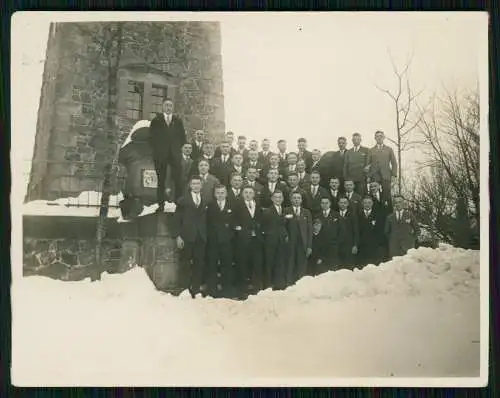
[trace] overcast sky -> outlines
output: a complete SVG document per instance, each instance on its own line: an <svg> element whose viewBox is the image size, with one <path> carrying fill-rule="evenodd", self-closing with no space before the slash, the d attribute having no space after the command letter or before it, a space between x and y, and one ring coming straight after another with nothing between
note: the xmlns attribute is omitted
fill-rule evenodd
<svg viewBox="0 0 500 398"><path fill-rule="evenodd" d="M296 148L296 139L304 135L309 141L309 147L324 150L335 149L337 136L350 136L354 132L362 133L364 145L372 146L374 130L383 129L388 136L394 136L394 115L390 100L376 89L375 85L393 89L395 83L388 54L390 49L396 63L401 66L413 50L414 55L411 70L412 84L417 89L425 89L421 98L423 102L444 84L451 88L469 88L477 85L480 44L480 36L486 27L487 15L478 13L392 13L255 13L247 14L233 13L221 15L211 14L189 14L189 19L208 19L221 21L226 128L258 140L268 137L274 142L281 138L288 140L290 148ZM30 160L32 154L49 22L56 19L56 13L32 13L32 15L20 15L13 22L12 68L16 73L12 82L13 108L13 131L14 159ZM79 13L73 18L80 18L91 13ZM138 13L133 18L146 19ZM23 171L29 169L26 161Z"/></svg>

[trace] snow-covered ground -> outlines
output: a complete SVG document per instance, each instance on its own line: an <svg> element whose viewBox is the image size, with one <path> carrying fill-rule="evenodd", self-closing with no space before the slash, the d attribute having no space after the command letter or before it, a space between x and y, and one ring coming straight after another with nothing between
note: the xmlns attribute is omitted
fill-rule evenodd
<svg viewBox="0 0 500 398"><path fill-rule="evenodd" d="M325 385L325 379L360 377L478 377L480 367L479 252L457 249L442 245L439 249L420 248L378 267L368 266L362 270L330 272L314 278L308 276L283 292L265 291L242 302L219 299L193 299L184 294L179 297L156 291L141 267L121 275L104 275L102 282L63 282L40 277L26 277L13 284L13 382L18 385ZM345 383L360 385L364 382L358 380Z"/></svg>

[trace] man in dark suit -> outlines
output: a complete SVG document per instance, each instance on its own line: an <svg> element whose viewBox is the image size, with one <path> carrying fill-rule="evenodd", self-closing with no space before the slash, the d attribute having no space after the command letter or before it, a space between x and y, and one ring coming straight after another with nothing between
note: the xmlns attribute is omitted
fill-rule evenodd
<svg viewBox="0 0 500 398"><path fill-rule="evenodd" d="M288 164L288 154L286 150L287 148L287 144L285 140L281 139L277 141L278 152L277 154L279 158L279 165L281 169L284 169Z"/></svg>
<svg viewBox="0 0 500 398"><path fill-rule="evenodd" d="M193 160L197 161L203 154L203 145L206 143L205 134L203 130L196 130L193 135L193 138L191 142L192 146L192 153L191 155Z"/></svg>
<svg viewBox="0 0 500 398"><path fill-rule="evenodd" d="M353 181L349 179L346 179L344 183L344 194L343 196L347 198L349 202L349 208L353 213L357 214L361 206L362 197L357 193L353 190L355 189L355 185Z"/></svg>
<svg viewBox="0 0 500 398"><path fill-rule="evenodd" d="M208 204L207 213L208 247L207 245L208 257L208 267L205 279L207 282L208 292L215 297L222 295L225 297L232 297L234 293L233 290L233 274L232 270L233 252L232 244L234 235L234 212L227 198L227 188L223 185L217 185L215 188L215 200ZM219 281L216 274L220 272L221 278Z"/></svg>
<svg viewBox="0 0 500 398"><path fill-rule="evenodd" d="M341 197L339 200L339 213L338 226L339 230L338 237L338 244L339 266L342 268L352 269L355 264L355 257L358 251L359 236L358 229L358 224L356 214L349 209L349 200L345 197Z"/></svg>
<svg viewBox="0 0 500 398"><path fill-rule="evenodd" d="M232 158L232 166L229 170L231 174L236 172L243 176L244 176L246 170L244 166L243 165L243 156L239 153L235 153Z"/></svg>
<svg viewBox="0 0 500 398"><path fill-rule="evenodd" d="M189 288L192 297L201 292L205 292L205 288L203 285L203 280L205 264L204 258L207 239L206 216L206 206L201 194L202 182L199 176L193 176L190 180L190 188L188 193L179 199L173 218L173 236L175 237L178 249L182 250L182 257L186 270L188 270Z"/></svg>
<svg viewBox="0 0 500 398"><path fill-rule="evenodd" d="M336 177L332 177L329 181L329 195L331 203L331 206L332 210L337 211L339 210L338 205L339 198L342 197L342 193L340 189L340 182L338 178Z"/></svg>
<svg viewBox="0 0 500 398"><path fill-rule="evenodd" d="M294 193L291 198L292 206L285 210L285 217L288 221L287 224L289 240L289 249L287 273L287 285L292 285L299 279L306 275L307 271L307 260L312 252L312 216L310 211L302 207L302 195L298 193Z"/></svg>
<svg viewBox="0 0 500 398"><path fill-rule="evenodd" d="M265 166L269 165L269 160L272 153L270 150L270 142L267 138L262 141L261 146L262 150L259 153L259 159L258 157L259 162Z"/></svg>
<svg viewBox="0 0 500 398"><path fill-rule="evenodd" d="M304 190L303 189L299 187L299 182L297 173L290 173L288 176L288 188L285 192L284 194L285 196L284 203L283 203L285 207L290 207L291 205L291 195L296 192L300 193L302 196L302 201L304 204L306 195Z"/></svg>
<svg viewBox="0 0 500 398"><path fill-rule="evenodd" d="M214 146L212 143L208 142L204 142L202 146L202 154L198 158L194 160L192 168L192 173L193 175L197 173L198 169L198 163L202 160L204 160L208 162L211 170L213 169L216 163L216 161L213 154L214 152Z"/></svg>
<svg viewBox="0 0 500 398"><path fill-rule="evenodd" d="M270 169L274 169L278 172L279 180L283 180L283 173L281 167L280 169L279 156L276 154L271 154L269 160L269 165L263 167L263 168L258 179L259 182L264 186L267 182L267 176L269 172Z"/></svg>
<svg viewBox="0 0 500 398"><path fill-rule="evenodd" d="M393 149L384 144L385 134L381 131L377 131L375 134L376 145L369 150L366 169L367 174L368 173L372 180L378 181L382 186L382 190L387 193L387 195L391 196L391 181L397 177L397 161Z"/></svg>
<svg viewBox="0 0 500 398"><path fill-rule="evenodd" d="M272 204L268 209L264 209L263 218L264 246L264 254L265 260L264 281L263 285L264 289L271 287L276 290L283 290L286 286L286 265L288 245L288 234L285 216L285 210L283 206L283 194L280 190L275 190L272 195Z"/></svg>
<svg viewBox="0 0 500 398"><path fill-rule="evenodd" d="M262 193L263 187L257 180L258 172L254 167L251 166L247 168L246 173L243 184L245 186L250 186L254 189L255 193L255 199L258 204L260 204L260 197Z"/></svg>
<svg viewBox="0 0 500 398"><path fill-rule="evenodd" d="M369 194L372 198L373 202L373 209L382 216L384 220L392 211L392 202L390 197L385 192L381 190L381 185L376 181L370 182L370 190Z"/></svg>
<svg viewBox="0 0 500 398"><path fill-rule="evenodd" d="M246 137L244 136L239 136L238 138L237 147L235 151L235 154L240 154L242 157L242 163L246 161L248 158L248 150L246 147Z"/></svg>
<svg viewBox="0 0 500 398"><path fill-rule="evenodd" d="M153 155L158 182L157 190L158 212L163 212L164 208L167 170L168 165L171 169L171 175L174 181L174 186L176 199L179 199L183 191L182 183L181 160L181 148L186 142L186 136L183 124L181 118L173 114L174 105L172 100L168 98L163 101L163 113L158 113L151 122L150 127L150 143Z"/></svg>
<svg viewBox="0 0 500 398"><path fill-rule="evenodd" d="M253 151L257 152L258 155L258 142L255 140L251 140L249 144L249 151Z"/></svg>
<svg viewBox="0 0 500 398"><path fill-rule="evenodd" d="M321 167L320 169L321 164L320 163L321 155L321 151L317 150L319 149L314 149L311 153L312 158L311 171L311 172L316 170L322 172Z"/></svg>
<svg viewBox="0 0 500 398"><path fill-rule="evenodd" d="M388 216L385 225L385 234L387 237L389 244L389 252L390 258L397 256L402 256L406 254L408 250L415 247L416 242L419 232L418 225L414 216L409 210L405 208L404 200L402 196L399 195L394 197L394 212Z"/></svg>
<svg viewBox="0 0 500 398"><path fill-rule="evenodd" d="M193 161L191 157L192 145L189 143L185 143L182 148L182 157L181 161L182 177L182 187L186 187L191 176L191 173Z"/></svg>
<svg viewBox="0 0 500 398"><path fill-rule="evenodd" d="M365 166L366 168L369 149L361 145L361 135L358 133L354 133L352 137L353 147L346 151L344 162L344 178L352 180L355 185L355 191L363 197L366 193L366 185Z"/></svg>
<svg viewBox="0 0 500 398"><path fill-rule="evenodd" d="M259 156L258 152L253 150L249 150L248 155L248 159L246 163L245 162L243 166L246 170L250 167L254 168L258 171L259 177L261 172L265 165L264 164L259 162Z"/></svg>
<svg viewBox="0 0 500 398"><path fill-rule="evenodd" d="M333 210L332 209L331 201L329 197L323 197L320 202L321 210L318 217L322 225L322 232L326 237L326 245L324 257L327 259L323 263L323 272L329 271L338 265L339 235L339 225L338 220L340 216L338 212Z"/></svg>
<svg viewBox="0 0 500 398"><path fill-rule="evenodd" d="M320 205L322 197L329 197L329 194L327 190L319 185L320 181L320 175L318 171L313 171L311 174L311 179L310 186L305 190L305 199L304 206L311 211L313 217L317 217L317 216L321 211L321 205Z"/></svg>
<svg viewBox="0 0 500 398"><path fill-rule="evenodd" d="M288 175L291 173L297 173L297 167L298 157L296 153L295 152L291 152L289 153L288 153L286 162L287 162L286 166L282 167L281 170L281 174L283 175L283 179L286 181L288 179Z"/></svg>
<svg viewBox="0 0 500 398"><path fill-rule="evenodd" d="M260 203L263 208L269 208L272 204L272 200L271 198L274 191L279 190L285 193L287 190L287 186L285 182L279 181L278 171L275 169L269 169L267 177L267 183L263 187L260 197Z"/></svg>
<svg viewBox="0 0 500 398"><path fill-rule="evenodd" d="M216 157L213 162L212 172L218 179L221 183L227 187L230 183L230 177L232 166L231 154L230 153L231 148L229 142L223 142L218 149L219 149L219 157Z"/></svg>
<svg viewBox="0 0 500 398"><path fill-rule="evenodd" d="M306 166L305 161L301 159L297 162L297 166L296 170L299 181L299 188L300 186L303 190L307 189L310 184L311 181L310 174L306 172Z"/></svg>
<svg viewBox="0 0 500 398"><path fill-rule="evenodd" d="M312 251L311 255L308 260L308 267L307 274L311 276L315 276L327 271L326 268L329 260L328 255L329 248L328 247L328 237L326 233L323 229L321 220L317 218L313 219L312 240Z"/></svg>
<svg viewBox="0 0 500 398"><path fill-rule="evenodd" d="M238 284L243 291L247 288L247 292L252 293L256 292L262 289L263 285L263 263L262 259L263 249L262 219L263 215L262 210L256 203L254 199L254 189L246 186L243 190L243 199L235 204L235 219L237 242L237 254Z"/></svg>
<svg viewBox="0 0 500 398"><path fill-rule="evenodd" d="M346 150L346 142L347 142L345 137L339 137L337 141L339 150L333 153L330 160L327 168L328 170L328 178L335 177L339 179L340 185L340 190L343 191L344 187L344 166Z"/></svg>
<svg viewBox="0 0 500 398"><path fill-rule="evenodd" d="M381 214L376 212L373 208L373 199L369 196L362 199L363 207L358 215L359 245L358 249L357 262L358 265L363 266L370 264L378 265L383 260L384 254L384 237L385 219Z"/></svg>
<svg viewBox="0 0 500 398"><path fill-rule="evenodd" d="M232 206L233 206L239 201L242 199L242 193L243 179L242 175L236 172L235 172L231 174L230 181L230 186L228 190L228 199L231 205Z"/></svg>
<svg viewBox="0 0 500 398"><path fill-rule="evenodd" d="M229 153L231 157L234 154L236 150L233 146L234 137L234 133L230 131L226 132L225 136L221 144L215 149L214 153L214 157L219 158L221 157L222 151L222 144L226 142L229 146Z"/></svg>
<svg viewBox="0 0 500 398"><path fill-rule="evenodd" d="M297 143L298 147L298 159L300 160L304 160L305 164L305 169L307 173L311 173L311 168L313 161L311 152L307 150L307 140L304 138L299 138Z"/></svg>
<svg viewBox="0 0 500 398"><path fill-rule="evenodd" d="M208 161L202 158L198 163L198 167L199 175L201 179L202 183L202 187L201 191L202 199L206 205L214 200L214 192L215 186L219 185L219 182L217 178L211 174L209 174L210 166Z"/></svg>

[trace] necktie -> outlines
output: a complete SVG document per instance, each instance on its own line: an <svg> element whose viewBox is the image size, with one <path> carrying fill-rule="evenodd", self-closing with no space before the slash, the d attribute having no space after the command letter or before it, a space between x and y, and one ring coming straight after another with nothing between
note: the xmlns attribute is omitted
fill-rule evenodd
<svg viewBox="0 0 500 398"><path fill-rule="evenodd" d="M234 191L236 196L238 196L240 191L238 190L240 189L238 189Z"/></svg>
<svg viewBox="0 0 500 398"><path fill-rule="evenodd" d="M197 207L198 207L200 203L199 194L195 194L195 203Z"/></svg>
<svg viewBox="0 0 500 398"><path fill-rule="evenodd" d="M295 209L295 213L298 217L299 215L299 209L297 206Z"/></svg>
<svg viewBox="0 0 500 398"><path fill-rule="evenodd" d="M325 210L323 213L325 218L326 217L328 216L328 212Z"/></svg>
<svg viewBox="0 0 500 398"><path fill-rule="evenodd" d="M278 206L277 209L278 215L282 216L281 215L281 206Z"/></svg>
<svg viewBox="0 0 500 398"><path fill-rule="evenodd" d="M401 213L399 210L397 213L397 220L400 221L401 219Z"/></svg>
<svg viewBox="0 0 500 398"><path fill-rule="evenodd" d="M316 196L317 187L315 186L312 187L312 192L313 196Z"/></svg>
<svg viewBox="0 0 500 398"><path fill-rule="evenodd" d="M367 211L365 211L365 215L368 219L369 215L369 212Z"/></svg>

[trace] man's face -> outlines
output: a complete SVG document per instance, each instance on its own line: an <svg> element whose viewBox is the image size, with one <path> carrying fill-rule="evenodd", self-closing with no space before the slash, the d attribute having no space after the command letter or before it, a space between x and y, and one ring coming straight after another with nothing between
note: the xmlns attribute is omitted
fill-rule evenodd
<svg viewBox="0 0 500 398"><path fill-rule="evenodd" d="M302 202L302 198L301 194L297 193L296 193L292 195L291 200L292 204L294 207L298 207L300 206Z"/></svg>
<svg viewBox="0 0 500 398"><path fill-rule="evenodd" d="M355 146L359 146L361 142L361 136L357 135L354 135L352 138L353 145Z"/></svg>
<svg viewBox="0 0 500 398"><path fill-rule="evenodd" d="M252 182L256 180L257 174L257 170L254 168L249 168L247 171L246 176L247 174L247 179Z"/></svg>
<svg viewBox="0 0 500 398"><path fill-rule="evenodd" d="M258 145L257 141L251 141L249 146L251 150L256 151L258 151Z"/></svg>
<svg viewBox="0 0 500 398"><path fill-rule="evenodd" d="M229 155L230 151L230 144L226 142L221 144L221 153L224 155Z"/></svg>
<svg viewBox="0 0 500 398"><path fill-rule="evenodd" d="M378 183L377 182L374 182L370 183L370 190L372 194L376 194L377 193L380 191L380 187Z"/></svg>
<svg viewBox="0 0 500 398"><path fill-rule="evenodd" d="M348 202L347 198L341 198L339 201L339 209L342 210L346 210L348 207Z"/></svg>
<svg viewBox="0 0 500 398"><path fill-rule="evenodd" d="M199 173L203 175L208 173L209 169L209 165L208 162L201 161L203 162L199 162L198 169L199 169Z"/></svg>
<svg viewBox="0 0 500 398"><path fill-rule="evenodd" d="M354 188L354 183L351 181L345 181L344 185L346 192L353 192Z"/></svg>
<svg viewBox="0 0 500 398"><path fill-rule="evenodd" d="M314 173L312 174L311 175L311 181L312 185L318 185L320 181L320 177L319 174L315 173Z"/></svg>
<svg viewBox="0 0 500 398"><path fill-rule="evenodd" d="M169 115L173 113L174 107L174 105L172 101L168 100L163 103L163 112Z"/></svg>
<svg viewBox="0 0 500 398"><path fill-rule="evenodd" d="M319 160L321 157L321 152L316 150L312 152L312 158L314 162L319 161Z"/></svg>
<svg viewBox="0 0 500 398"><path fill-rule="evenodd" d="M191 181L190 185L191 191L195 193L199 193L201 190L201 188L202 184L200 180L196 179L195 179Z"/></svg>
<svg viewBox="0 0 500 398"><path fill-rule="evenodd" d="M322 227L322 224L320 223L314 223L313 226L313 233L317 233L316 234L320 232Z"/></svg>
<svg viewBox="0 0 500 398"><path fill-rule="evenodd" d="M283 194L281 193L274 193L271 198L273 203L274 204L279 206L280 205L283 203Z"/></svg>
<svg viewBox="0 0 500 398"><path fill-rule="evenodd" d="M394 200L394 206L396 209L397 210L402 210L403 208L403 199L399 197L396 197Z"/></svg>
<svg viewBox="0 0 500 398"><path fill-rule="evenodd" d="M340 186L340 183L338 179L331 179L329 184L331 189L336 190L338 190Z"/></svg>
<svg viewBox="0 0 500 398"><path fill-rule="evenodd" d="M217 201L221 201L225 200L227 196L227 192L225 188L216 188L215 191L215 196L217 200Z"/></svg>
<svg viewBox="0 0 500 398"><path fill-rule="evenodd" d="M258 157L258 152L254 150L251 150L248 155L251 162L252 161L257 161Z"/></svg>
<svg viewBox="0 0 500 398"><path fill-rule="evenodd" d="M253 200L254 196L254 192L253 189L249 188L245 188L243 191L243 198L246 200Z"/></svg>
<svg viewBox="0 0 500 398"><path fill-rule="evenodd" d="M229 143L232 143L234 140L234 134L229 132L227 133L226 134L226 138Z"/></svg>
<svg viewBox="0 0 500 398"><path fill-rule="evenodd" d="M263 140L262 143L262 150L265 152L269 151L270 146L270 142L267 140Z"/></svg>
<svg viewBox="0 0 500 398"><path fill-rule="evenodd" d="M212 156L214 152L214 148L213 144L208 144L203 145L203 153L209 157L211 157Z"/></svg>
<svg viewBox="0 0 500 398"><path fill-rule="evenodd" d="M191 144L184 144L182 148L182 151L185 156L190 156L192 152L192 148Z"/></svg>
<svg viewBox="0 0 500 398"><path fill-rule="evenodd" d="M270 169L268 173L268 180L271 182L277 182L279 175L277 170L273 169Z"/></svg>
<svg viewBox="0 0 500 398"><path fill-rule="evenodd" d="M299 151L304 151L306 148L306 143L302 141L299 141L298 143L298 147Z"/></svg>
<svg viewBox="0 0 500 398"><path fill-rule="evenodd" d="M342 139L340 139L339 138L338 143L339 150L344 150L346 147L346 140Z"/></svg>
<svg viewBox="0 0 500 398"><path fill-rule="evenodd" d="M330 208L331 204L330 200L327 198L322 198L320 204L322 210L328 210Z"/></svg>
<svg viewBox="0 0 500 398"><path fill-rule="evenodd" d="M302 160L301 160L297 162L297 171L301 173L305 171L306 165L305 167L305 162Z"/></svg>
<svg viewBox="0 0 500 398"><path fill-rule="evenodd" d="M196 141L203 141L204 137L204 132L201 130L197 130L195 133L195 137Z"/></svg>
<svg viewBox="0 0 500 398"><path fill-rule="evenodd" d="M364 210L371 210L373 206L373 202L370 198L367 198L363 199L363 206Z"/></svg>
<svg viewBox="0 0 500 398"><path fill-rule="evenodd" d="M243 157L239 154L237 154L233 156L233 164L236 166L241 166L241 165L243 161Z"/></svg>
<svg viewBox="0 0 500 398"><path fill-rule="evenodd" d="M385 138L383 133L381 132L375 134L375 139L378 145L379 144L383 144L384 140L384 138Z"/></svg>
<svg viewBox="0 0 500 398"><path fill-rule="evenodd" d="M293 165L297 164L297 160L298 160L297 156L294 154L289 154L287 158L288 163L289 165Z"/></svg>
<svg viewBox="0 0 500 398"><path fill-rule="evenodd" d="M286 142L279 142L277 145L279 150L281 153L285 153L286 151Z"/></svg>
<svg viewBox="0 0 500 398"><path fill-rule="evenodd" d="M279 165L279 157L275 155L273 155L270 159L269 161L270 165L275 167Z"/></svg>
<svg viewBox="0 0 500 398"><path fill-rule="evenodd" d="M239 139L238 142L238 146L240 149L244 149L246 144L246 140L244 139Z"/></svg>
<svg viewBox="0 0 500 398"><path fill-rule="evenodd" d="M240 189L243 181L241 176L234 176L231 180L231 185L233 188Z"/></svg>
<svg viewBox="0 0 500 398"><path fill-rule="evenodd" d="M296 175L292 175L288 176L288 183L291 188L294 188L298 186L298 176Z"/></svg>

